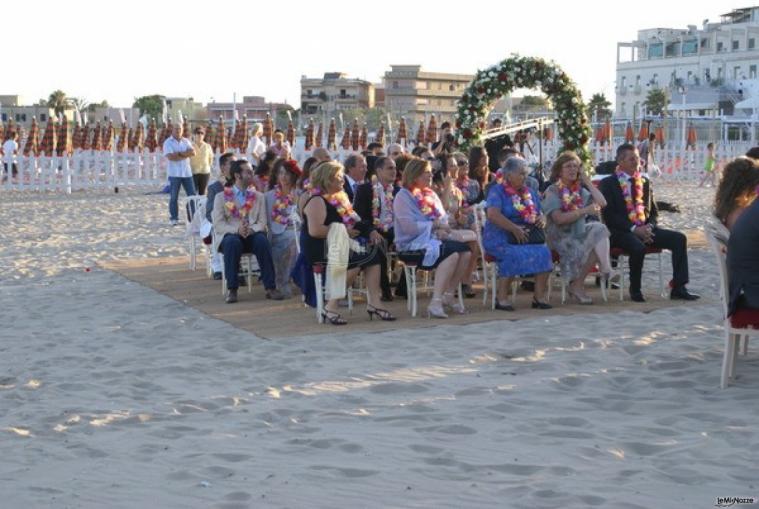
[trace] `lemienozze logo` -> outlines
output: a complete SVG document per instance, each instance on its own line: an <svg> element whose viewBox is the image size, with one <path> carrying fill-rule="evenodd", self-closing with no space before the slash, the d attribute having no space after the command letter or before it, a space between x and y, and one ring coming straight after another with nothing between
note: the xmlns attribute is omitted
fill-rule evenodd
<svg viewBox="0 0 759 509"><path fill-rule="evenodd" d="M756 497L717 497L716 500L715 507L725 508L730 507L737 505L750 504L756 504L759 499Z"/></svg>

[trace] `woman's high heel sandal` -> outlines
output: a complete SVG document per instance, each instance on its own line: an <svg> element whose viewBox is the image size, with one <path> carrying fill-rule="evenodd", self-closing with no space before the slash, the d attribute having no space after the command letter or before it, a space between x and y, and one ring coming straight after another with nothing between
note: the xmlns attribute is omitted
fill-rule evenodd
<svg viewBox="0 0 759 509"><path fill-rule="evenodd" d="M452 293L445 293L443 297L443 305L448 307L452 309L455 313L460 314L466 314L467 312L464 306L456 299Z"/></svg>
<svg viewBox="0 0 759 509"><path fill-rule="evenodd" d="M371 321L373 321L373 316L375 315L383 321L395 321L397 318L388 311L384 309L373 307L375 306L368 305L366 309Z"/></svg>
<svg viewBox="0 0 759 509"><path fill-rule="evenodd" d="M333 325L345 325L349 322L342 318L340 314L335 312L331 311L325 309L323 313L322 312L322 317L323 321L328 322Z"/></svg>
<svg viewBox="0 0 759 509"><path fill-rule="evenodd" d="M585 305L591 305L594 303L593 302L592 298L586 295L580 295L575 293L571 290L568 290L568 292L569 296L573 298L575 300L580 304Z"/></svg>
<svg viewBox="0 0 759 509"><path fill-rule="evenodd" d="M448 318L448 315L444 311L442 303L442 299L432 299L430 303L427 308L427 312L428 318Z"/></svg>

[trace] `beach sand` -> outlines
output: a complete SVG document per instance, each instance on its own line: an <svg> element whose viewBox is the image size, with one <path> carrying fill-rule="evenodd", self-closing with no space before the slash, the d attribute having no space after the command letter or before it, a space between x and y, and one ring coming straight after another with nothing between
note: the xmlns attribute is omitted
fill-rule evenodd
<svg viewBox="0 0 759 509"><path fill-rule="evenodd" d="M424 328L352 332L350 326L325 333L266 340L207 315L98 265L112 260L182 256L182 229L167 226L166 195L80 193L70 197L3 195L0 266L0 306L8 323L0 333L0 508L369 507L505 507L586 508L714 507L716 496L757 496L759 472L755 459L759 363L755 350L737 361L737 379L725 392L718 388L723 345L716 272L710 252L696 248L690 253L692 287L710 301L641 313L632 305L617 313L593 313L594 306L570 316L547 315L511 321L493 319L464 326L435 322ZM660 184L658 198L679 203L683 214L662 214L664 224L680 229L699 229L708 213L712 190ZM648 269L643 288L656 288L656 275Z"/></svg>

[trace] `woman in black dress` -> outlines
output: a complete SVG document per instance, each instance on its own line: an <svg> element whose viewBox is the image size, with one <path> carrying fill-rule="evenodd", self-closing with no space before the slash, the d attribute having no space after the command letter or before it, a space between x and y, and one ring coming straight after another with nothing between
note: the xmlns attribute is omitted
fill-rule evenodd
<svg viewBox="0 0 759 509"><path fill-rule="evenodd" d="M355 240L360 233L353 227L360 219L354 211L343 190L344 167L337 162L326 162L319 165L311 174L309 196L303 210L304 250L307 260L313 265L326 265L327 257L327 237L332 223L343 223L350 237ZM380 255L379 246L366 242L364 252L350 252L348 267L347 282L348 288L358 271L364 268L366 284L368 289L367 312L372 320L375 315L382 320L391 321L396 318L386 310L375 307L374 303L380 302ZM347 323L338 312L338 299L329 299L325 305L323 318L334 325L343 325Z"/></svg>

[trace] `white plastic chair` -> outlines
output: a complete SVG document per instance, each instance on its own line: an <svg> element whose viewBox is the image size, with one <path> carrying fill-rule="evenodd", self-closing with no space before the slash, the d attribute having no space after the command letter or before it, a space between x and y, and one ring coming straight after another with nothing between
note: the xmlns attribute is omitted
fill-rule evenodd
<svg viewBox="0 0 759 509"><path fill-rule="evenodd" d="M567 288L567 284L565 280L561 275L560 262L560 257L558 253L551 249L551 254L554 267L552 274L552 281L559 281L561 292L561 303L566 304ZM603 301L608 302L608 290L606 285L602 282L600 286ZM587 277L599 277L599 271L597 268L589 273ZM553 285L549 283L548 288L548 293L547 297L550 303L551 292Z"/></svg>
<svg viewBox="0 0 759 509"><path fill-rule="evenodd" d="M625 277L625 259L630 256L620 248L611 248L611 258L617 258L617 269L620 273L619 284L619 300L624 301ZM646 256L649 257L654 254L657 255L658 265L659 287L661 297L668 297L665 288L663 271L662 250L658 248L648 247L646 250Z"/></svg>
<svg viewBox="0 0 759 509"><path fill-rule="evenodd" d="M491 309L495 309L497 288L497 277L498 269L497 264L493 258L487 255L483 247L482 236L484 225L487 219L486 213L487 205L484 201L474 206L475 212L475 231L479 248L483 275L482 279L484 284L483 299L483 305L487 304L488 293L491 292Z"/></svg>
<svg viewBox="0 0 759 509"><path fill-rule="evenodd" d="M190 260L189 265L191 270L196 270L197 262L197 255L198 245L204 246L200 233L201 218L205 217L206 196L195 195L186 197L185 206L187 217L186 227L187 229L186 234L188 238L188 249Z"/></svg>
<svg viewBox="0 0 759 509"><path fill-rule="evenodd" d="M254 254L250 253L243 253L240 260L240 266L238 276L242 275L245 279L249 294L252 293L253 278L260 276L260 268ZM227 289L227 281L223 262L221 266L222 278L222 295L226 297ZM212 235L212 246L218 246L215 231Z"/></svg>
<svg viewBox="0 0 759 509"><path fill-rule="evenodd" d="M724 319L725 343L721 373L721 388L724 389L728 386L730 378L734 378L736 360L740 347L741 336L744 340L743 349L744 356L748 353L748 347L749 337L759 337L759 323L744 327L734 327L732 323L732 317L728 317L729 293L728 273L726 263L726 251L728 238L725 234L726 229L717 227L712 224L706 224L706 234L716 259L720 275L720 297Z"/></svg>

